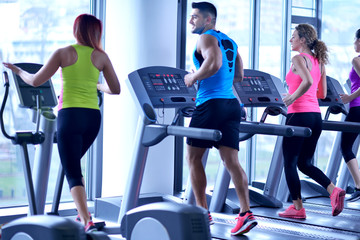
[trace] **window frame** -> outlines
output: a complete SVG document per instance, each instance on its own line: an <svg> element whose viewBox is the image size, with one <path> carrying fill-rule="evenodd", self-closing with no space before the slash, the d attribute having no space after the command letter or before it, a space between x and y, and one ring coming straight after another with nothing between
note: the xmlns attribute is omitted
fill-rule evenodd
<svg viewBox="0 0 360 240"><path fill-rule="evenodd" d="M101 184L102 174L102 140L103 134L101 125L101 130L98 137L90 148L88 153L86 157L86 175L87 179L86 183L87 193L88 200L92 201L95 198L100 196L101 192ZM0 218L0 222L7 222L12 220L22 215L27 212L28 204L27 202L25 205L10 205L1 207L0 211L5 214L1 214ZM102 21L104 26L103 31L102 42L104 45L105 31L105 18L106 0L89 0L89 13L94 15ZM6 214L9 210L12 214ZM54 148L53 151L57 151ZM67 186L64 185L63 188Z"/></svg>

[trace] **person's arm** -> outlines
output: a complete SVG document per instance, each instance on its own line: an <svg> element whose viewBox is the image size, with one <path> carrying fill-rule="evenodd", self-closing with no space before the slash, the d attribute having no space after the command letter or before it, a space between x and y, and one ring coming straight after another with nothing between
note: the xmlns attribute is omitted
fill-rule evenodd
<svg viewBox="0 0 360 240"><path fill-rule="evenodd" d="M51 78L56 72L60 66L61 64L61 51L60 49L56 51L52 54L52 55L48 61L37 73L33 74L29 73L26 71L10 63L3 63L3 65L11 70L16 74L19 75L22 80L26 83L32 86L37 87L43 84Z"/></svg>
<svg viewBox="0 0 360 240"><path fill-rule="evenodd" d="M121 90L120 84L112 64L107 54L103 53L103 58L104 64L102 69L105 80L106 80L106 84L104 83L100 84L100 82L97 86L97 89L106 93L111 94L120 94Z"/></svg>
<svg viewBox="0 0 360 240"><path fill-rule="evenodd" d="M295 55L292 60L293 66L302 80L299 86L295 91L293 94L287 94L283 99L284 104L287 106L291 105L294 101L303 95L311 86L313 82L313 80L308 69L307 69L305 60L304 59L301 55Z"/></svg>
<svg viewBox="0 0 360 240"><path fill-rule="evenodd" d="M235 62L235 68L234 81L232 82L242 82L243 80L244 72L242 59L238 51L237 54Z"/></svg>
<svg viewBox="0 0 360 240"><path fill-rule="evenodd" d="M188 74L184 76L185 84L189 87L193 85L196 81L200 81L213 75L219 70L222 65L222 54L220 49L218 45L218 40L213 36L208 34L204 34L200 36L197 46L197 50L202 56L204 60L200 68L196 71Z"/></svg>
<svg viewBox="0 0 360 240"><path fill-rule="evenodd" d="M327 95L327 85L326 74L325 65L323 64L321 64L321 70L322 70L321 74L321 78L318 86L317 97L317 98L321 99L325 99Z"/></svg>
<svg viewBox="0 0 360 240"><path fill-rule="evenodd" d="M350 95L346 94L341 94L340 96L344 104L346 104L350 102L360 96L360 88L359 88L351 94ZM356 57L352 60L352 64L354 69L358 76L360 76L360 57Z"/></svg>

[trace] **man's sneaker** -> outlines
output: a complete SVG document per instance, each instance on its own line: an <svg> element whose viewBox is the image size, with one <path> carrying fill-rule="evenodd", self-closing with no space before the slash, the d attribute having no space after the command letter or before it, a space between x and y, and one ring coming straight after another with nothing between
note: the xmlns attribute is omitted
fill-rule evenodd
<svg viewBox="0 0 360 240"><path fill-rule="evenodd" d="M345 200L347 201L356 201L360 199L360 189L355 188L354 192L352 193L350 197Z"/></svg>
<svg viewBox="0 0 360 240"><path fill-rule="evenodd" d="M335 187L331 195L330 195L332 210L332 215L335 216L339 215L342 211L344 207L344 200L346 192L342 189L338 187Z"/></svg>
<svg viewBox="0 0 360 240"><path fill-rule="evenodd" d="M213 225L214 223L213 219L209 211L208 210L209 224L209 225Z"/></svg>
<svg viewBox="0 0 360 240"><path fill-rule="evenodd" d="M278 215L281 217L289 218L300 219L306 219L306 215L305 208L303 208L299 210L296 209L294 205L290 205L285 211L279 213Z"/></svg>
<svg viewBox="0 0 360 240"><path fill-rule="evenodd" d="M244 234L248 232L257 225L257 222L251 211L248 211L244 214L240 214L239 212L239 216L236 218L237 222L236 226L231 230L231 235L239 235ZM244 216L241 216L242 215Z"/></svg>
<svg viewBox="0 0 360 240"><path fill-rule="evenodd" d="M85 227L85 232L90 232L97 231L97 229L94 223L92 222L94 221L92 221L88 222L88 223Z"/></svg>
<svg viewBox="0 0 360 240"><path fill-rule="evenodd" d="M80 222L81 222L81 219L79 214L78 214L75 220L75 221ZM90 219L92 222L92 217L90 212L89 213Z"/></svg>

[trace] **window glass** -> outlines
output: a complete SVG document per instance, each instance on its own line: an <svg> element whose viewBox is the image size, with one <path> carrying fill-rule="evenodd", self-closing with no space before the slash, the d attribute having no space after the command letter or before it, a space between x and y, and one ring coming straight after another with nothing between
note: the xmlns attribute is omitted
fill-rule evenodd
<svg viewBox="0 0 360 240"><path fill-rule="evenodd" d="M90 0L73 1L69 0L10 0L8 1L0 1L0 19L1 23L0 28L1 35L0 42L0 62L7 61L14 63L19 62L27 62L44 64L55 50L75 42L72 32L72 26L76 16L82 13L88 13L90 10ZM0 137L0 207L4 207L27 204L27 197L21 158L20 155L20 147L12 145L10 141L1 134ZM18 107L19 101L13 82L11 82L9 96L6 108L4 114L5 127L10 135L20 130L35 130L35 126L31 121L32 115L32 111ZM54 144L51 166L47 200L51 201L53 196L59 163L59 158L56 144ZM57 95L59 95L61 82L58 72L52 79L53 84ZM65 181L63 189L62 200L72 199ZM28 146L30 160L32 165L35 150L35 146ZM0 88L0 95L4 96L4 88ZM55 114L57 110L55 106L54 110ZM85 159L82 166L85 166ZM83 170L85 175L85 168Z"/></svg>
<svg viewBox="0 0 360 240"><path fill-rule="evenodd" d="M346 1L346 4L333 0L323 0L322 25L322 40L326 43L329 50L329 59L330 63L326 66L326 71L328 75L340 81L340 83L344 84L348 78L352 66L351 63L352 59L359 54L354 51L354 39L356 30L360 28L359 23L360 15L352 10L360 7L360 2L355 0Z"/></svg>
<svg viewBox="0 0 360 240"><path fill-rule="evenodd" d="M329 50L329 59L330 63L326 66L327 75L339 81L343 86L348 78L352 66L351 63L352 59L359 54L354 51L354 39L356 30L360 28L359 22L360 20L360 15L353 9L359 9L360 5L360 2L355 0L351 0L344 2L333 0L322 0L322 30L321 35L322 39L326 44ZM329 158L332 150L332 145L337 132L328 131L324 131L321 136L318 146L318 166L325 170ZM332 115L330 120L341 120L341 114L335 115L337 116ZM323 111L323 117L325 114L326 108Z"/></svg>
<svg viewBox="0 0 360 240"><path fill-rule="evenodd" d="M315 17L316 12L315 11L315 0L293 0L292 3L292 15L310 17Z"/></svg>
<svg viewBox="0 0 360 240"><path fill-rule="evenodd" d="M280 77L281 67L282 23L282 11L283 1L281 0L262 0L260 6L260 33L259 56L259 70L270 74L278 78ZM274 150L277 137L268 135L256 135L256 146L255 176L254 180L262 180L266 179ZM265 123L279 124L279 116L275 117L267 116ZM260 121L265 108L257 108L257 121Z"/></svg>
<svg viewBox="0 0 360 240"><path fill-rule="evenodd" d="M282 7L282 0L262 0L260 6L260 33L259 56L259 70L263 71L279 78L281 70L281 55L282 33L282 14L283 10Z"/></svg>
<svg viewBox="0 0 360 240"><path fill-rule="evenodd" d="M238 49L244 64L244 68L249 68L249 50L250 28L250 1L240 0L227 0L229 1L216 0L210 1L216 6L218 16L217 18L216 29L226 34L238 44ZM194 1L188 1L187 6L187 24L186 47L186 70L190 71L195 68L193 64L192 58L196 43L199 35L191 33L189 25L190 15L192 10L191 3ZM216 148L210 149L206 170L208 186L212 186L214 184L219 164L221 160ZM245 142L240 144L239 158L242 166L245 170L246 151L245 153L246 144ZM188 176L188 168L186 160L184 158L184 165L183 184L186 185ZM189 120L186 120L185 126L189 126ZM186 147L184 147L184 156L186 156ZM185 142L184 146L186 146Z"/></svg>

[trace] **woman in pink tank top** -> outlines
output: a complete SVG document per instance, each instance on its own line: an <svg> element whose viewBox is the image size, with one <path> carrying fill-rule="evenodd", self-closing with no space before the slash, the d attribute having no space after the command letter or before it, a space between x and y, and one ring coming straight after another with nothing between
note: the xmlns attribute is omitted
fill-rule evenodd
<svg viewBox="0 0 360 240"><path fill-rule="evenodd" d="M356 122L360 122L360 55L352 59L352 68L349 75L349 78L351 82L351 94L344 94L340 96L344 104L349 103L350 107L349 112L345 120L345 121ZM358 162L354 153L352 150L355 141L358 135L357 133L347 133L343 132L341 136L341 149L344 159L351 174L353 178L355 185L354 192L350 195L352 196L346 200L350 201L355 201L360 199L360 174ZM356 31L354 45L355 52L360 53L360 28Z"/></svg>
<svg viewBox="0 0 360 240"><path fill-rule="evenodd" d="M314 180L328 191L330 195L333 216L338 215L343 209L345 191L336 187L326 175L318 168L312 164L312 161L318 140L322 130L322 118L318 102L318 98L325 98L327 91L325 65L328 61L327 48L324 42L317 39L317 34L315 30L311 25L305 24L299 24L295 29L290 40L292 50L300 53L292 58L292 65L286 77L286 81L289 87L289 93L282 99L288 108L288 113L286 119L286 124L294 126L309 127L312 131L311 137L284 137L283 143L284 169L287 183L293 203L289 208L278 214L282 217L302 219L306 218L305 210L303 206L301 194L301 185L297 169Z"/></svg>

